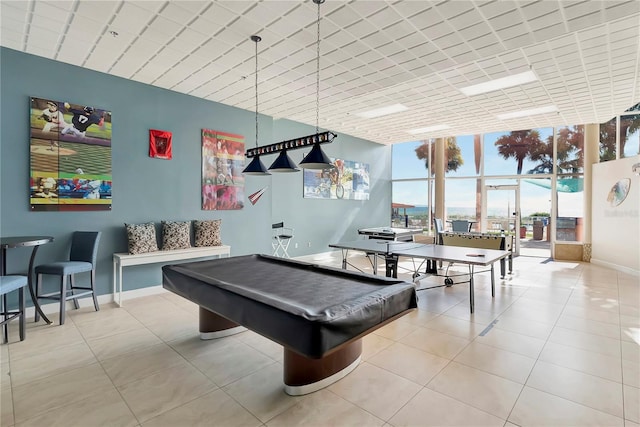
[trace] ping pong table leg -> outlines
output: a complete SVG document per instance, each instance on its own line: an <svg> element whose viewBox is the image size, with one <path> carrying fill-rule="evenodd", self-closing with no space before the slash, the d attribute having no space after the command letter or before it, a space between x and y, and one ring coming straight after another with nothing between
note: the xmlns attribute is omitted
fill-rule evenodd
<svg viewBox="0 0 640 427"><path fill-rule="evenodd" d="M347 268L347 262L348 250L342 249L342 258L343 256L342 263L342 269L346 270Z"/></svg>
<svg viewBox="0 0 640 427"><path fill-rule="evenodd" d="M495 297L495 284L494 269L494 265L492 262L491 267L491 283L492 297Z"/></svg>
<svg viewBox="0 0 640 427"><path fill-rule="evenodd" d="M471 265L469 266L470 272L470 279L469 283L470 283L469 287L470 291L470 312L473 313L474 311L474 267L475 266Z"/></svg>
<svg viewBox="0 0 640 427"><path fill-rule="evenodd" d="M500 261L500 265L501 277L503 280L506 276L506 260L507 259L503 258Z"/></svg>

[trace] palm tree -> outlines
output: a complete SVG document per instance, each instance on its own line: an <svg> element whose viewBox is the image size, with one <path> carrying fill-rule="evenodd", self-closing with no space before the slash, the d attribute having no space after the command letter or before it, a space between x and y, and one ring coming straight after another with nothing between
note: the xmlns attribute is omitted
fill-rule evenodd
<svg viewBox="0 0 640 427"><path fill-rule="evenodd" d="M464 162L461 155L461 151L458 145L455 137L446 137L446 152L445 154L446 168L445 172L456 171ZM432 177L435 173L435 168L430 168L429 158L435 159L435 144L425 139L422 144L415 149L416 154L418 158L425 161L425 168L430 171Z"/></svg>
<svg viewBox="0 0 640 427"><path fill-rule="evenodd" d="M501 137L494 143L498 148L498 152L505 160L512 157L516 159L517 163L517 173L519 176L522 172L524 159L528 157L533 152L541 152L545 150L544 144L540 139L539 131L533 130L522 130L520 131L512 131L507 135Z"/></svg>
<svg viewBox="0 0 640 427"><path fill-rule="evenodd" d="M557 155L558 174L574 173L580 173L582 168L584 156L584 126L578 124L578 126L558 128ZM549 174L553 172L553 135L550 135L547 139L546 143L535 145L534 149L529 153L529 159L539 163L533 168L527 172L531 174Z"/></svg>

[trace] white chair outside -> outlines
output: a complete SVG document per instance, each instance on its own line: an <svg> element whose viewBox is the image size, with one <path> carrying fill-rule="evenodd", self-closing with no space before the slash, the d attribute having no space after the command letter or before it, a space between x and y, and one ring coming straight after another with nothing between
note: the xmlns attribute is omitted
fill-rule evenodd
<svg viewBox="0 0 640 427"><path fill-rule="evenodd" d="M289 258L288 249L290 243L294 236L294 229L289 227L285 227L283 222L282 222L272 224L272 240L273 256Z"/></svg>

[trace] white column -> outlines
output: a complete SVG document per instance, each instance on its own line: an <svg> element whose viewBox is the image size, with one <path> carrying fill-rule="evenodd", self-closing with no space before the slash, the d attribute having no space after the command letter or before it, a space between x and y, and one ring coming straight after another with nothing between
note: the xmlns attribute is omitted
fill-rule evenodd
<svg viewBox="0 0 640 427"><path fill-rule="evenodd" d="M586 124L584 128L584 198L584 208L583 231L584 240L583 241L583 261L590 261L591 256L592 234L592 165L599 162L599 124Z"/></svg>
<svg viewBox="0 0 640 427"><path fill-rule="evenodd" d="M433 162L435 166L435 206L436 218L441 218L443 222L446 221L445 212L445 198L444 194L445 186L445 165L446 161L445 154L445 138L437 138L435 141L435 159Z"/></svg>

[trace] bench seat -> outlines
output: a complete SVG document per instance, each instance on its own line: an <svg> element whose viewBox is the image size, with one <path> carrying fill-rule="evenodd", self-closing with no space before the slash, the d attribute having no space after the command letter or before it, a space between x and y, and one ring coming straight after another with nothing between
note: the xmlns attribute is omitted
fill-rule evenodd
<svg viewBox="0 0 640 427"><path fill-rule="evenodd" d="M134 254L124 253L113 253L113 297L115 302L122 307L122 289L123 285L122 274L123 267L130 266L173 262L187 260L228 257L230 256L230 246L224 245L219 246L193 247L184 249L166 250Z"/></svg>

